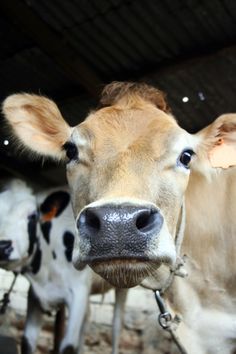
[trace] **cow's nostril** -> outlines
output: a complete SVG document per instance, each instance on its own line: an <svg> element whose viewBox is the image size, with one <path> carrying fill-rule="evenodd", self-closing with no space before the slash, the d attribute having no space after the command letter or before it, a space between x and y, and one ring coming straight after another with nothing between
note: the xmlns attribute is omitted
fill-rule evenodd
<svg viewBox="0 0 236 354"><path fill-rule="evenodd" d="M87 226L93 229L93 230L98 232L100 229L100 225L101 227L100 221L98 217L93 211L89 210L87 210L86 213L86 222Z"/></svg>
<svg viewBox="0 0 236 354"><path fill-rule="evenodd" d="M143 233L145 233L153 230L158 223L159 225L160 220L159 219L159 214L157 211L149 210L145 210L147 211L142 211L138 216L136 220L136 226L139 231Z"/></svg>
<svg viewBox="0 0 236 354"><path fill-rule="evenodd" d="M2 260L6 260L10 255L13 249L12 246L12 241L8 240L1 240L0 243L0 259Z"/></svg>
<svg viewBox="0 0 236 354"><path fill-rule="evenodd" d="M12 241L8 240L2 240L4 241L0 241L0 249L2 249L3 250L8 248L11 247L12 243Z"/></svg>
<svg viewBox="0 0 236 354"><path fill-rule="evenodd" d="M80 216L77 222L77 226L79 231L81 235L87 235L88 237L92 237L97 236L99 232L102 227L102 220L100 220L100 216L95 207L94 209L91 208L87 208L81 212Z"/></svg>
<svg viewBox="0 0 236 354"><path fill-rule="evenodd" d="M151 213L149 211L145 211L138 215L138 216L136 220L136 225L137 229L139 229L141 231L148 226Z"/></svg>

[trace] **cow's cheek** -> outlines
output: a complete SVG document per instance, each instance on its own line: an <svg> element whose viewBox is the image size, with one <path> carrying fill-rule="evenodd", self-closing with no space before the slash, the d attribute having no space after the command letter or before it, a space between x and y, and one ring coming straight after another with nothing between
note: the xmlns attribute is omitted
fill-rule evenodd
<svg viewBox="0 0 236 354"><path fill-rule="evenodd" d="M29 249L29 240L27 240L22 234L22 237L19 237L16 241L18 242L13 243L13 247L14 251L12 256L13 256L17 257L14 259L23 259L32 255L28 253ZM15 248L14 246L15 244Z"/></svg>
<svg viewBox="0 0 236 354"><path fill-rule="evenodd" d="M70 170L67 170L67 178L69 186L73 210L75 217L79 214L80 210L89 203L89 198L88 200L89 192L89 175L87 174L78 173L75 168Z"/></svg>
<svg viewBox="0 0 236 354"><path fill-rule="evenodd" d="M165 221L164 222L161 231L155 238L151 239L149 243L148 242L148 247L147 254L150 259L157 262L157 263L161 263L163 262L170 265L171 266L175 263L176 259L176 254L174 238L172 234L170 233L167 225Z"/></svg>
<svg viewBox="0 0 236 354"><path fill-rule="evenodd" d="M162 180L157 189L155 197L156 199L155 203L161 211L164 217L164 219L168 229L168 231L172 236L174 240L178 223L180 222L181 216L181 209L184 204L184 194L187 187L188 182L189 178L188 174L174 174L170 173L165 177L164 181Z"/></svg>

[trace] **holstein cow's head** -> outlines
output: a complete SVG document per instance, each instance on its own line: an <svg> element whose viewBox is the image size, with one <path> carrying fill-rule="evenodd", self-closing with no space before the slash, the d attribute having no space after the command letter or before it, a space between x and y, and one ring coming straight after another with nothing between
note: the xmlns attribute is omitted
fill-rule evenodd
<svg viewBox="0 0 236 354"><path fill-rule="evenodd" d="M22 266L32 254L33 250L33 246L36 240L37 212L36 199L30 188L28 188L24 182L20 180L14 180L4 186L4 188L0 193L0 267L12 270Z"/></svg>
<svg viewBox="0 0 236 354"><path fill-rule="evenodd" d="M130 287L140 283L144 278L155 273L165 278L167 271L176 261L175 240L185 191L187 187L191 168L195 166L200 170L212 168L210 162L216 167L222 167L221 153L226 149L231 149L236 127L236 115L222 116L206 129L195 135L191 135L179 127L176 121L170 112L162 92L144 84L122 83L114 83L105 87L101 101L101 108L91 113L84 122L73 128L69 127L61 115L55 103L44 97L25 94L13 95L7 98L3 105L3 111L15 134L24 145L34 152L59 159L67 157L67 176L71 191L72 201L78 232L78 237L74 250L73 258L75 266L80 268L89 263L93 270L118 287ZM225 165L232 165L236 162L228 161Z"/></svg>
<svg viewBox="0 0 236 354"><path fill-rule="evenodd" d="M59 240L63 231L63 227L60 223L57 223L57 219L69 204L70 197L68 192L61 190L56 190L41 196L40 204L31 189L21 180L15 179L4 185L4 189L0 193L0 267L4 269L21 271L26 268L35 273L39 271L41 263L43 245L42 244L42 238L46 247L50 247L50 237L53 228L53 234L57 233ZM64 234L64 245L61 245L63 252L68 260L71 261L71 249L74 238L74 236L68 232ZM47 252L45 256L49 254L50 258L54 258L53 253ZM56 253L62 251L55 249Z"/></svg>

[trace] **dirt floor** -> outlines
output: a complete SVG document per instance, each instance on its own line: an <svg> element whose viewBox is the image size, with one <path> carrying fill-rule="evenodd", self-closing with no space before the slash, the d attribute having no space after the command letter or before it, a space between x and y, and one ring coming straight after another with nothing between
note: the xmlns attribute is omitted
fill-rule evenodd
<svg viewBox="0 0 236 354"><path fill-rule="evenodd" d="M163 330L159 329L156 320L156 316L146 314L146 318L142 318L139 324L139 329L126 328L130 326L128 325L123 328L120 340L120 349L119 354L177 354L175 347L170 341L168 333L163 333ZM88 327L84 345L84 354L111 354L111 326L94 323L90 323ZM24 317L17 315L12 311L8 311L8 315L0 318L0 333L16 338L19 348L24 324ZM41 333L36 354L47 354L52 353L53 344L52 333L53 325L51 317L47 317L46 321Z"/></svg>
<svg viewBox="0 0 236 354"><path fill-rule="evenodd" d="M139 354L143 353L148 354L175 354L175 348L171 343L167 333L160 329L157 318L158 316L158 310L155 299L152 292L140 287L136 287L129 290L124 315L124 323L120 341L120 354ZM111 354L111 338L112 326L111 326L115 302L114 291L110 291L103 296L99 295L94 295L90 297L90 311L88 326L86 333L84 347L84 354ZM11 295L11 301L5 315L0 315L0 333L15 338L19 346L21 339L24 326L27 299L28 283L25 285L25 278L21 277L16 284L15 289ZM38 341L37 354L45 354L50 353L53 347L53 328L54 316L45 315L43 321L44 325ZM3 291L7 290L11 283L11 276L5 271L0 281Z"/></svg>

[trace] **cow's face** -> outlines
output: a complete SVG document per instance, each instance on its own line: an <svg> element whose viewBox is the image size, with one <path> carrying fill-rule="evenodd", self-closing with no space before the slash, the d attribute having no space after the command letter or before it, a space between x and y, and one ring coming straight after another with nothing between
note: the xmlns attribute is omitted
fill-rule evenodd
<svg viewBox="0 0 236 354"><path fill-rule="evenodd" d="M138 284L146 277L153 274L162 281L168 274L168 268L174 264L176 258L175 243L176 231L181 220L181 208L190 173L192 159L199 170L210 169L209 156L215 166L222 167L218 152L231 144L236 125L235 115L230 116L229 122L225 117L221 117L205 130L194 136L181 129L168 111L163 97L160 92L147 86L123 84L108 87L103 102L105 106L88 117L85 122L74 128L68 127L54 103L45 98L27 95L13 95L5 101L4 112L17 135L29 148L45 155L49 154L60 158L67 155L67 174L72 196L72 201L78 232L78 236L73 255L74 263L78 269L87 263L98 273L117 287L129 287ZM236 164L231 161L228 165Z"/></svg>
<svg viewBox="0 0 236 354"><path fill-rule="evenodd" d="M193 153L193 142L189 134L182 130L171 116L153 106L146 104L137 108L125 109L105 108L89 116L85 123L75 129L69 142L78 150L67 165L67 172L77 224L79 237L74 252L74 264L79 267L84 264L90 264L94 270L117 285L128 286L137 284L142 278L164 263L168 266L172 266L176 260L175 245L175 236L184 192L188 182L190 163ZM126 270L133 269L133 278Z"/></svg>
<svg viewBox="0 0 236 354"><path fill-rule="evenodd" d="M33 248L33 244L36 238L36 225L37 221L36 206L36 202L35 198L23 182L16 180L7 186L5 190L0 193L0 266L12 270L25 264L32 254Z"/></svg>

